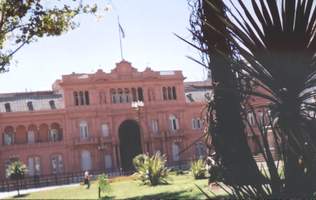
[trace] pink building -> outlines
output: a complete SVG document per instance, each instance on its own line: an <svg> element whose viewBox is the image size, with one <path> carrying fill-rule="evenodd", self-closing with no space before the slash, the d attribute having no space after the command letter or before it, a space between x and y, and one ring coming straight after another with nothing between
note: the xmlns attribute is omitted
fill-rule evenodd
<svg viewBox="0 0 316 200"><path fill-rule="evenodd" d="M103 170L112 171L119 170L128 171L132 169L132 158L136 155L142 153L152 154L158 151L168 156L168 165L175 165L182 161L195 159L206 154L202 142L195 142L203 135L203 127L201 118L205 100L204 94L207 93L205 87L196 88L184 83L184 78L181 71L152 71L149 67L142 72L138 72L129 62L122 60L109 74L100 70L92 74L82 74L74 73L67 75L63 75L61 80L57 80L53 85L53 91L46 91L0 94L0 177L4 179L6 166L11 162L18 159L25 163L28 167L30 176L36 175L53 174L86 170ZM183 149L189 149L182 153Z"/></svg>

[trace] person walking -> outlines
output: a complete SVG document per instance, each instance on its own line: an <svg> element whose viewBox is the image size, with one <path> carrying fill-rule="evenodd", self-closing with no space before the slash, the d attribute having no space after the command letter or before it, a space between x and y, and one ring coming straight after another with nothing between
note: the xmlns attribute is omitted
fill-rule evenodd
<svg viewBox="0 0 316 200"><path fill-rule="evenodd" d="M87 185L86 189L89 189L90 187L90 176L88 171L85 171L84 176L84 184Z"/></svg>

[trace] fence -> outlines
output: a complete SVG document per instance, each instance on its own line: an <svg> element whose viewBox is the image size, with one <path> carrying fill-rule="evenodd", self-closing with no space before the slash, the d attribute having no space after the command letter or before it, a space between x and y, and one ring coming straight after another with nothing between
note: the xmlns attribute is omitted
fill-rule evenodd
<svg viewBox="0 0 316 200"><path fill-rule="evenodd" d="M58 174L42 175L38 176L26 177L19 181L19 188L21 189L36 188L50 186L69 184L82 182L84 173L82 170L77 172L65 173ZM92 180L94 177L95 179L97 174L106 173L110 177L122 176L126 175L130 175L134 172L131 171L127 172L116 170L105 171L103 170L96 170L94 171L89 171L92 176ZM16 190L18 186L16 181L15 181L8 179L0 180L0 192L4 192ZM173 169L180 170L185 170L189 168L190 161L182 160L170 164L167 166Z"/></svg>
<svg viewBox="0 0 316 200"><path fill-rule="evenodd" d="M50 186L69 184L74 183L78 183L83 181L83 178L84 172L80 171L81 172L76 172L66 173L56 174L44 175L38 176L26 177L18 182L20 190L21 189L36 188ZM17 181L14 181L9 179L5 179L0 181L0 192L5 192L15 190L18 188ZM92 179L94 179L98 174L105 173L110 177L127 175L131 175L133 173L131 172L114 171L108 172L98 170L100 171L90 171L91 176L92 174Z"/></svg>

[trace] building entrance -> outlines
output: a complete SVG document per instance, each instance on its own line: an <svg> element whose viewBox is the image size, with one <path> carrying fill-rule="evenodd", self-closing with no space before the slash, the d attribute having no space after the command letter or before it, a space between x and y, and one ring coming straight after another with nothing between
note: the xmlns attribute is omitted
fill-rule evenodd
<svg viewBox="0 0 316 200"><path fill-rule="evenodd" d="M141 141L140 134L140 128L137 122L133 120L126 120L120 125L119 130L120 149L121 165L123 171L130 171L134 170L133 162L132 161L135 156L142 153Z"/></svg>

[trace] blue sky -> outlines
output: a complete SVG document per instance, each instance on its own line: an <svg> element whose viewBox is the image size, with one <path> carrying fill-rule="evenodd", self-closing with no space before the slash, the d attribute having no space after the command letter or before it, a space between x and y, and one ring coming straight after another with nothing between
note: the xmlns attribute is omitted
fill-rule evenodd
<svg viewBox="0 0 316 200"><path fill-rule="evenodd" d="M154 70L182 70L184 75L188 81L198 80L202 80L206 78L207 74L203 67L186 58L187 55L199 58L197 51L176 37L173 33L177 33L190 41L191 36L187 29L189 26L189 17L190 11L186 0L161 0L157 1L147 0L112 0L114 4L114 9L110 12L105 13L101 21L97 21L95 17L91 16L80 16L76 19L81 23L80 27L62 36L40 39L36 42L29 45L20 50L13 59L18 63L11 66L8 73L0 74L0 93L45 90L50 90L52 84L56 79L60 79L63 74L69 74L73 72L84 73L90 73L95 71L100 68L107 72L115 67L115 63L120 61L119 39L118 35L117 14L119 14L121 23L124 29L126 36L123 40L124 58L129 61L140 71L144 70L147 65ZM104 7L107 1L104 1Z"/></svg>

